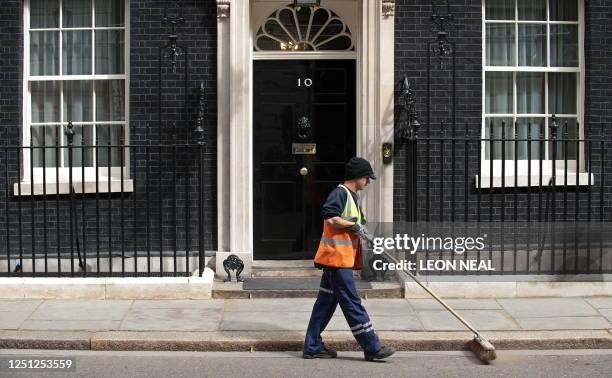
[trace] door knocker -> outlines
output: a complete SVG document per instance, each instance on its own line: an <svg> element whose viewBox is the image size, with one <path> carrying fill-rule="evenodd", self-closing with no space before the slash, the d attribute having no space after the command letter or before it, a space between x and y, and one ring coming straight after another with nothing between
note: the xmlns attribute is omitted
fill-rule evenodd
<svg viewBox="0 0 612 378"><path fill-rule="evenodd" d="M299 139L301 140L305 140L311 136L312 132L312 130L309 118L305 116L303 116L297 120L297 134Z"/></svg>

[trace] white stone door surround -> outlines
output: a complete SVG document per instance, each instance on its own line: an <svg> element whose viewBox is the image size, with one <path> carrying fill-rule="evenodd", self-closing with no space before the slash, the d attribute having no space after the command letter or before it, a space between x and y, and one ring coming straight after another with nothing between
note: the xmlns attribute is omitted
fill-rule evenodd
<svg viewBox="0 0 612 378"><path fill-rule="evenodd" d="M253 6L262 6L266 3L275 3L280 6L290 4L293 0L217 0L218 21L217 84L218 91L217 152L218 249L216 257L217 274L223 273L222 262L229 254L235 254L244 261L245 269L242 275L249 276L253 256L252 197L252 114ZM364 208L372 222L393 222L393 164L383 165L381 149L384 142L393 143L394 73L394 16L395 0L322 0L321 5L331 8L342 17L341 7L334 8L334 3L355 3L357 11L357 77L357 154L370 160L379 178L371 183L364 195Z"/></svg>

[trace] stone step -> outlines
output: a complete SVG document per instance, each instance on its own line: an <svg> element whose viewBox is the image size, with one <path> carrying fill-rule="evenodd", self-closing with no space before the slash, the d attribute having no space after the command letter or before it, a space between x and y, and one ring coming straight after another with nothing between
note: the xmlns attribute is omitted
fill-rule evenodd
<svg viewBox="0 0 612 378"><path fill-rule="evenodd" d="M298 268L289 267L285 268L252 268L252 277L321 277L322 271L313 267L311 268Z"/></svg>
<svg viewBox="0 0 612 378"><path fill-rule="evenodd" d="M321 277L322 271L314 267L312 260L255 260L253 262L251 276L259 278L266 277Z"/></svg>

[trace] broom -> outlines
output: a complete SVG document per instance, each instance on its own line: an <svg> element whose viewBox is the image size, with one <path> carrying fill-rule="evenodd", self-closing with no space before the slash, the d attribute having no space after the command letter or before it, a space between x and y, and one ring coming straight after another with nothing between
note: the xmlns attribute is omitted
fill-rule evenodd
<svg viewBox="0 0 612 378"><path fill-rule="evenodd" d="M468 322L446 303L436 294L422 283L415 275L408 270L404 270L411 278L455 317L474 334L474 338L466 343L466 347L472 351L481 361L487 364L491 361L496 359L496 352L494 346L472 326ZM369 242L373 244L373 236L366 231L360 234ZM396 263L398 263L397 259L387 253L385 253L390 259Z"/></svg>

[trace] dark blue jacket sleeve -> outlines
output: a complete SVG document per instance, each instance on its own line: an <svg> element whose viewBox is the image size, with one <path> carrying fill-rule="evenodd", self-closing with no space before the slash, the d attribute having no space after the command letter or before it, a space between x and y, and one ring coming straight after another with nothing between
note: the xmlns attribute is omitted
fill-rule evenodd
<svg viewBox="0 0 612 378"><path fill-rule="evenodd" d="M336 216L340 216L342 212L347 199L347 191L340 187L336 187L335 189L331 191L322 207L322 215L324 219L328 219Z"/></svg>

